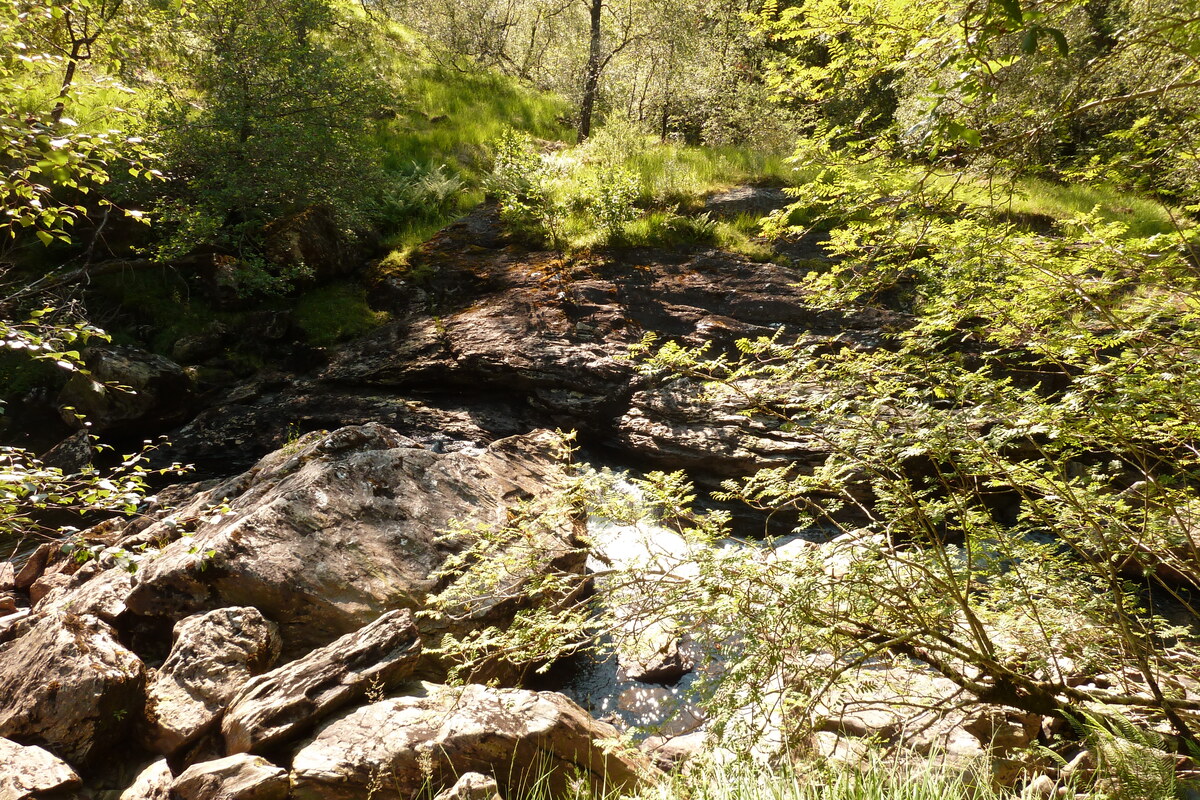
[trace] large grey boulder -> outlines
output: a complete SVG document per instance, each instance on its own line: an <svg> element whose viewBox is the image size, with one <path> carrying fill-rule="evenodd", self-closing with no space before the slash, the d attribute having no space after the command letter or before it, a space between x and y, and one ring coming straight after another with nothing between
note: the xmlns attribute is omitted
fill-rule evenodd
<svg viewBox="0 0 1200 800"><path fill-rule="evenodd" d="M286 771L260 757L240 754L190 766L175 779L171 787L171 796L180 800L284 800L288 797L289 784Z"/></svg>
<svg viewBox="0 0 1200 800"><path fill-rule="evenodd" d="M591 718L587 712L561 694L470 685L459 688L421 682L409 696L390 698L355 710L323 727L295 756L292 770L293 800L348 800L365 796L368 786L377 786L376 800L407 799L419 791L437 791L453 785L459 775L473 771L496 778L502 795L514 798L535 781L544 780L553 795L578 773L597 786L604 784L611 790L637 786L646 765L642 758L604 749L600 741L616 737L616 728Z"/></svg>
<svg viewBox="0 0 1200 800"><path fill-rule="evenodd" d="M421 609L430 593L445 587L437 574L449 558L479 540L478 529L504 526L523 500L547 495L560 472L552 453L556 439L543 432L503 439L480 451L440 453L418 447L384 426L371 424L313 436L264 458L255 468L196 497L175 516L195 521L195 532L145 560L126 603L133 614L177 619L206 610L228 606L254 606L280 625L285 657L294 658L363 626L391 608ZM584 556L573 540L582 522L564 518L555 530L544 526L535 534L543 568L583 570ZM490 605L486 616L464 622L468 627L503 621L514 612L510 605ZM229 509L224 515L211 514L210 505L224 499ZM446 536L453 520L461 523L455 535Z"/></svg>
<svg viewBox="0 0 1200 800"><path fill-rule="evenodd" d="M37 621L21 637L0 647L0 735L26 743L43 745L75 765L86 765L108 749L121 742L142 706L146 671L141 661L118 641L112 628L98 618L57 611Z"/></svg>
<svg viewBox="0 0 1200 800"><path fill-rule="evenodd" d="M80 785L81 780L71 767L42 748L35 746L24 746L5 738L0 738L0 800L23 800L40 796L53 792L75 788Z"/></svg>
<svg viewBox="0 0 1200 800"><path fill-rule="evenodd" d="M299 738L326 716L369 694L386 692L410 676L417 665L421 650L420 638L410 611L394 610L363 628L284 666L253 679L236 695L225 714L222 725L227 752L236 753L265 750L284 741Z"/></svg>
<svg viewBox="0 0 1200 800"><path fill-rule="evenodd" d="M277 627L254 608L225 608L186 618L175 625L171 653L148 686L143 741L151 750L167 755L174 754L197 739L214 725L232 697L244 688L248 680L270 668L279 654L279 639Z"/></svg>
<svg viewBox="0 0 1200 800"><path fill-rule="evenodd" d="M825 694L816 708L819 715L814 743L818 752L828 760L845 760L856 764L872 757L871 748L854 748L854 741L882 741L898 761L907 760L970 772L988 771L996 786L1009 787L1044 767L1038 755L1027 750L1040 734L1042 720L1040 716L975 701L957 685L914 662L899 662L886 667L881 664L862 675L862 681L847 684Z"/></svg>

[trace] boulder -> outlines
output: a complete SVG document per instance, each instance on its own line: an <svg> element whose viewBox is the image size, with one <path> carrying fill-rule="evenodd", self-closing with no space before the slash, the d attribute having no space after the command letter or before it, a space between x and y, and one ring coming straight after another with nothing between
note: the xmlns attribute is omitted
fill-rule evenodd
<svg viewBox="0 0 1200 800"><path fill-rule="evenodd" d="M453 786L437 794L433 800L502 800L499 791L497 782L493 777L474 772L468 772L459 777Z"/></svg>
<svg viewBox="0 0 1200 800"><path fill-rule="evenodd" d="M266 255L269 261L280 269L292 272L304 271L319 283L351 273L360 262L352 244L347 240L330 209L323 206L313 206L270 223L263 230Z"/></svg>
<svg viewBox="0 0 1200 800"><path fill-rule="evenodd" d="M171 797L180 800L284 800L288 797L289 787L287 772L260 757L242 754L190 766L175 779L171 786Z"/></svg>
<svg viewBox="0 0 1200 800"><path fill-rule="evenodd" d="M76 432L63 440L42 455L40 459L45 466L60 469L66 474L77 473L93 465L94 449L93 437L89 430L85 429Z"/></svg>
<svg viewBox="0 0 1200 800"><path fill-rule="evenodd" d="M271 667L280 652L278 629L255 608L225 608L186 618L175 625L172 649L167 659L148 686L142 740L153 751L170 756L193 742L213 726L233 696L244 688L248 680Z"/></svg>
<svg viewBox="0 0 1200 800"><path fill-rule="evenodd" d="M125 599L133 586L133 575L123 566L102 570L97 566L87 565L65 580L57 577L52 581L41 579L47 590L35 603L38 613L46 613L56 610L68 611L77 614L94 616L113 624L125 610ZM31 600L35 593L31 587Z"/></svg>
<svg viewBox="0 0 1200 800"><path fill-rule="evenodd" d="M53 792L72 789L80 785L81 779L70 766L40 747L22 745L5 738L0 738L0 797L4 800L23 800L37 797Z"/></svg>
<svg viewBox="0 0 1200 800"><path fill-rule="evenodd" d="M361 629L282 667L250 680L231 702L221 724L228 753L262 751L307 733L317 722L354 701L374 693L382 694L409 677L416 667L421 650L421 643L411 612L395 610L387 613Z"/></svg>
<svg viewBox="0 0 1200 800"><path fill-rule="evenodd" d="M682 765L702 753L709 742L710 735L707 731L697 730L685 734L674 736L656 734L648 737L640 743L640 748L651 760L654 765L664 771L668 772Z"/></svg>
<svg viewBox="0 0 1200 800"><path fill-rule="evenodd" d="M58 396L57 405L62 419L73 427L82 427L81 414L90 424L91 430L125 432L147 435L183 421L190 410L192 395L191 381L182 368L167 358L131 347L91 347L83 353L88 374L76 373L68 381Z"/></svg>
<svg viewBox="0 0 1200 800"><path fill-rule="evenodd" d="M154 762L141 771L130 786L121 793L119 800L170 800L170 789L174 778L165 758Z"/></svg>
<svg viewBox="0 0 1200 800"><path fill-rule="evenodd" d="M847 684L821 698L825 716L818 724L819 730L846 738L881 740L901 756L971 772L985 766L997 786L1010 787L1042 765L1023 752L1037 737L1041 728L1041 716L983 703L969 703L971 696L955 684L914 662L900 662L861 671L859 683Z"/></svg>
<svg viewBox="0 0 1200 800"><path fill-rule="evenodd" d="M195 521L194 535L174 542L143 564L126 604L135 615L177 618L224 606L254 606L280 625L285 657L295 658L362 627L390 608L420 609L430 593L446 586L437 573L450 557L478 541L478 527L503 527L524 499L548 496L560 472L553 454L557 438L543 431L497 441L484 450L439 453L418 447L386 427L372 424L308 437L263 459L254 469L198 496L174 516ZM541 567L582 572L584 557L574 539L581 522L564 516L555 529L545 526L537 532ZM511 618L512 605L490 604L463 629ZM228 512L213 516L208 506L224 497ZM431 622L422 629L432 634L441 623ZM455 535L446 535L453 521L460 523Z"/></svg>
<svg viewBox="0 0 1200 800"><path fill-rule="evenodd" d="M27 591L43 574L49 565L60 552L52 543L44 542L38 546L27 558L20 570L15 575L13 584L16 589Z"/></svg>
<svg viewBox="0 0 1200 800"><path fill-rule="evenodd" d="M43 745L75 765L87 765L123 739L142 706L146 671L141 661L117 641L114 629L98 618L59 611L39 619L19 638L0 647L0 734L26 743Z"/></svg>
<svg viewBox="0 0 1200 800"><path fill-rule="evenodd" d="M421 791L438 791L451 786L467 771L495 777L502 795L514 798L535 781L544 781L551 796L561 792L578 771L595 786L614 790L634 788L642 779L647 763L641 757L607 750L600 741L616 737L616 728L592 719L587 712L561 694L470 685L459 688L421 682L408 694L361 707L324 726L295 756L292 770L293 800L348 800L365 796L368 785L381 787L373 796L378 800L406 799Z"/></svg>
<svg viewBox="0 0 1200 800"><path fill-rule="evenodd" d="M617 656L621 671L626 678L633 681L670 686L678 683L683 676L692 671L696 663L696 657L692 649L678 639L668 634L655 651L627 653L623 650L619 650Z"/></svg>
<svg viewBox="0 0 1200 800"><path fill-rule="evenodd" d="M172 349L172 356L175 361L181 364L197 364L219 354L223 349L229 336L229 331L220 321L215 321L209 325L202 332L182 337L176 341Z"/></svg>

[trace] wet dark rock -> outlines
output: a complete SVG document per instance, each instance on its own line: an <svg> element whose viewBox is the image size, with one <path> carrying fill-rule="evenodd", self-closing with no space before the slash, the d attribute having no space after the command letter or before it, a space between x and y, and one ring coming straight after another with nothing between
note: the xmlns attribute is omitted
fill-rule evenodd
<svg viewBox="0 0 1200 800"><path fill-rule="evenodd" d="M809 304L803 269L753 262L733 254L706 248L667 251L647 248L607 251L572 260L508 242L499 230L494 208L485 207L445 229L413 256L412 268L430 276L420 288L378 285L372 300L392 315L392 322L331 352L328 366L267 385L259 379L227 392L195 420L172 435L174 459L216 465L234 453L254 458L282 444L288 424L308 430L374 421L389 425L424 443L482 443L542 426L579 430L582 441L601 444L631 464L690 469L698 479L714 482L766 466L819 463L825 456L819 440L738 415L736 398L706 400L699 385L642 375L627 357L629 347L650 332L692 347L711 342L712 352L732 352L739 338L778 335L784 339L829 348L874 348L886 343L888 332L910 324L904 315L875 309L852 313L820 310Z"/></svg>
<svg viewBox="0 0 1200 800"><path fill-rule="evenodd" d="M263 231L267 259L279 269L292 272L303 271L309 273L312 279L318 282L350 274L361 264L361 255L346 237L330 209L323 206L313 206L273 222L266 226Z"/></svg>
<svg viewBox="0 0 1200 800"><path fill-rule="evenodd" d="M175 342L171 352L172 358L180 364L197 364L219 354L223 349L228 341L229 333L226 327L219 322L214 322L200 333L182 337Z"/></svg>
<svg viewBox="0 0 1200 800"><path fill-rule="evenodd" d="M785 207L792 201L782 187L749 186L741 186L711 196L705 201L704 210L714 216L735 217L743 214L759 216L764 216Z"/></svg>
<svg viewBox="0 0 1200 800"><path fill-rule="evenodd" d="M41 456L41 461L45 466L62 470L66 474L77 473L92 465L94 453L90 431L80 430L60 442Z"/></svg>

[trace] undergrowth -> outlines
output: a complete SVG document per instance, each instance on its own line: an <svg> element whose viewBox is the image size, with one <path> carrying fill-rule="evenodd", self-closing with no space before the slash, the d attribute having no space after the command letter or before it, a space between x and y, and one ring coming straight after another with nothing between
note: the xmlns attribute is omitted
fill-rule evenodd
<svg viewBox="0 0 1200 800"><path fill-rule="evenodd" d="M416 58L398 64L398 85L404 89L390 118L378 122L376 139L383 154L383 166L389 177L389 186L380 204L385 247L401 261L442 227L484 200L483 181L491 166L491 143L511 126L541 140L567 142L575 136L561 121L567 112L566 100L525 87L511 78L482 71L467 72L434 65Z"/></svg>
<svg viewBox="0 0 1200 800"><path fill-rule="evenodd" d="M388 313L372 310L367 302L364 287L355 284L335 283L309 290L298 298L295 309L295 321L309 343L318 346L326 346L367 333L387 320Z"/></svg>
<svg viewBox="0 0 1200 800"><path fill-rule="evenodd" d="M517 131L508 131L496 141L496 158L487 188L500 202L502 217L511 230L536 242L560 250L578 250L602 245L673 246L696 243L718 245L765 258L765 252L752 246L758 219L716 220L700 211L707 196L742 183L778 185L797 180L797 174L780 155L736 147L707 148L660 142L628 125L613 124L602 129L584 145L564 151L540 152L529 137Z"/></svg>

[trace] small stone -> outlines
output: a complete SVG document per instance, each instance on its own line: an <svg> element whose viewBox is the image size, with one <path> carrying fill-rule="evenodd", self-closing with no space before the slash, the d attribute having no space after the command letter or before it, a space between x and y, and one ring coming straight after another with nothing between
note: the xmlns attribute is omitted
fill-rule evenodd
<svg viewBox="0 0 1200 800"><path fill-rule="evenodd" d="M16 575L14 581L15 588L26 592L44 572L55 551L55 547L48 543L43 543L36 548L32 554L28 557L20 570Z"/></svg>
<svg viewBox="0 0 1200 800"><path fill-rule="evenodd" d="M646 738L640 745L642 751L650 757L655 766L664 771L670 771L702 752L709 738L708 733L704 731L695 731L683 735L675 736L654 735Z"/></svg>
<svg viewBox="0 0 1200 800"><path fill-rule="evenodd" d="M1082 749L1070 759L1066 765L1060 769L1060 774L1064 779L1079 778L1084 778L1091 774L1095 768L1095 759L1091 751L1087 749Z"/></svg>
<svg viewBox="0 0 1200 800"><path fill-rule="evenodd" d="M1058 787L1053 779L1044 774L1039 774L1028 783L1021 794L1022 800L1045 800L1056 797L1058 791Z"/></svg>
<svg viewBox="0 0 1200 800"><path fill-rule="evenodd" d="M461 776L453 786L437 794L433 800L502 800L500 796L497 781L492 777L476 772L467 772Z"/></svg>

